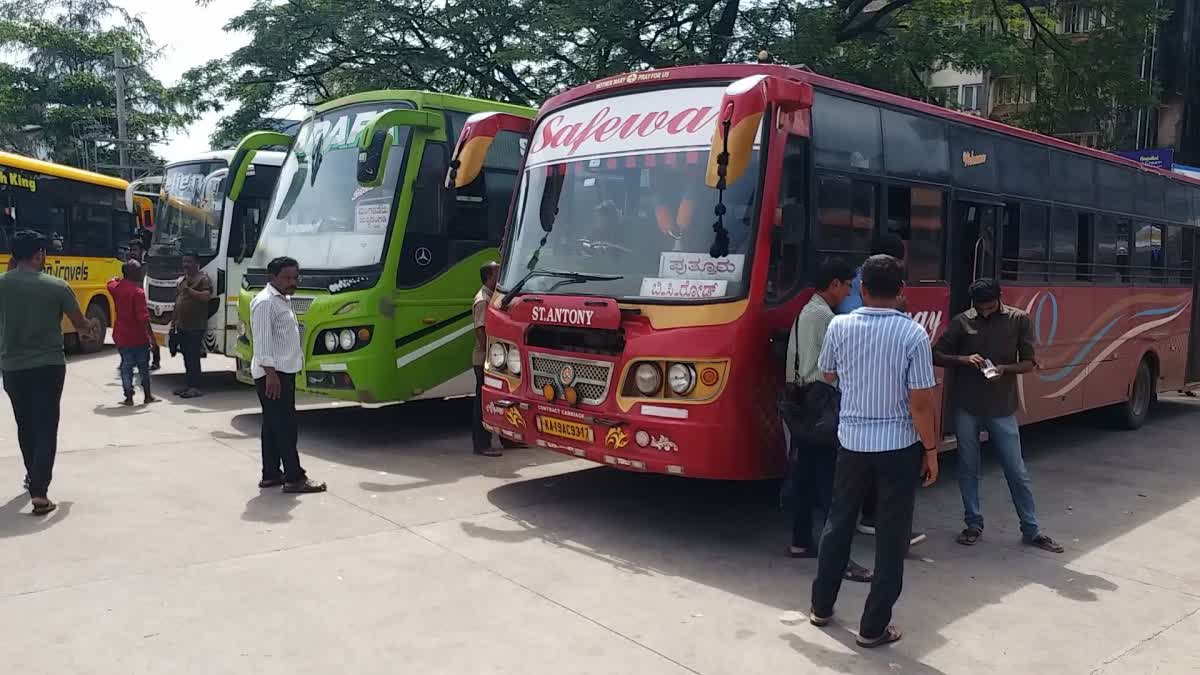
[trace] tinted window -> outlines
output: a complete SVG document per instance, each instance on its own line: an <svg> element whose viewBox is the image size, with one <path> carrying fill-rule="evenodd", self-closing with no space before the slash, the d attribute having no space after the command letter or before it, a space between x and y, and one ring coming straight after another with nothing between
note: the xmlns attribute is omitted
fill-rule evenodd
<svg viewBox="0 0 1200 675"><path fill-rule="evenodd" d="M1047 208L1039 205L1021 204L1016 224L1010 221L1003 234L1003 246L1002 273L1004 279L1014 280L1044 281L1046 277L1048 226Z"/></svg>
<svg viewBox="0 0 1200 675"><path fill-rule="evenodd" d="M799 287L804 239L806 235L808 148L807 139L799 136L789 135L785 150L781 181L772 232L766 295L768 302L781 300L791 296Z"/></svg>
<svg viewBox="0 0 1200 675"><path fill-rule="evenodd" d="M874 228L875 214L875 184L839 177L821 177L818 181L817 221L814 236L815 247L820 253L839 255L856 264L867 257Z"/></svg>
<svg viewBox="0 0 1200 675"><path fill-rule="evenodd" d="M815 149L815 163L819 166L848 170L879 172L882 168L882 147L879 109L874 106L818 92L814 96L812 112L813 124L813 141Z"/></svg>
<svg viewBox="0 0 1200 675"><path fill-rule="evenodd" d="M422 154L417 176L413 183L412 200L405 229L397 272L397 285L401 287L412 287L428 281L445 269L452 260L446 235L445 200L442 186L447 169L447 150L445 144L438 142L426 142Z"/></svg>
<svg viewBox="0 0 1200 675"><path fill-rule="evenodd" d="M445 115L448 123L447 132L448 144L452 149L456 144L463 127L469 115L466 113L458 111L445 111Z"/></svg>
<svg viewBox="0 0 1200 675"><path fill-rule="evenodd" d="M1008 194L1032 197L1048 197L1050 192L1049 177L1049 159L1047 150L1030 144L1001 137L997 137L994 142L998 161L998 169L1002 191Z"/></svg>
<svg viewBox="0 0 1200 675"><path fill-rule="evenodd" d="M1126 220L1118 220L1116 233L1116 256L1119 276L1121 281L1127 283L1130 281L1130 266L1132 258L1131 223Z"/></svg>
<svg viewBox="0 0 1200 675"><path fill-rule="evenodd" d="M997 171L997 159L994 152L993 135L965 128L951 125L950 130L950 161L956 186L990 192L998 192Z"/></svg>
<svg viewBox="0 0 1200 675"><path fill-rule="evenodd" d="M1166 218L1172 221L1183 223L1189 222L1191 218L1191 189L1185 184L1173 181L1168 181L1166 195Z"/></svg>
<svg viewBox="0 0 1200 675"><path fill-rule="evenodd" d="M485 169L503 169L515 172L519 170L524 156L527 142L525 137L515 132L507 131L501 131L495 137L486 157L483 165Z"/></svg>
<svg viewBox="0 0 1200 675"><path fill-rule="evenodd" d="M1102 215L1097 218L1094 229L1095 251L1095 259L1093 280L1102 283L1112 283L1121 281L1121 275L1118 263L1118 221L1114 216Z"/></svg>
<svg viewBox="0 0 1200 675"><path fill-rule="evenodd" d="M942 253L943 249L943 195L941 191L922 188L911 188L904 186L889 186L887 190L887 215L886 230L901 237L906 243L906 265L908 282L936 281L943 279Z"/></svg>
<svg viewBox="0 0 1200 675"><path fill-rule="evenodd" d="M1166 283L1174 285L1190 284L1191 274L1191 249L1193 232L1180 227L1171 225L1166 227L1164 245L1164 264L1166 271ZM1187 248L1185 252L1185 237Z"/></svg>
<svg viewBox="0 0 1200 675"><path fill-rule="evenodd" d="M938 121L883 109L882 113L884 156L886 171L890 175L944 182L949 181L948 146L945 125Z"/></svg>
<svg viewBox="0 0 1200 675"><path fill-rule="evenodd" d="M1104 162L1097 164L1097 176L1098 202L1103 209L1125 212L1133 211L1133 196L1136 186L1136 172L1129 168Z"/></svg>
<svg viewBox="0 0 1200 675"><path fill-rule="evenodd" d="M1051 151L1051 185L1056 193L1055 198L1060 201L1088 205L1094 204L1095 161L1088 158L1061 151Z"/></svg>
<svg viewBox="0 0 1200 675"><path fill-rule="evenodd" d="M1164 253L1163 244L1163 226L1139 221L1134 235L1133 276L1135 283L1161 283L1163 272Z"/></svg>
<svg viewBox="0 0 1200 675"><path fill-rule="evenodd" d="M1079 238L1078 228L1079 222L1075 210L1060 208L1054 208L1051 227L1049 281L1052 283L1070 281L1076 278L1076 265L1078 256Z"/></svg>
<svg viewBox="0 0 1200 675"><path fill-rule="evenodd" d="M1137 175L1137 188L1135 202L1135 210L1137 214L1152 218L1163 218L1164 205L1165 179L1157 175L1139 171Z"/></svg>

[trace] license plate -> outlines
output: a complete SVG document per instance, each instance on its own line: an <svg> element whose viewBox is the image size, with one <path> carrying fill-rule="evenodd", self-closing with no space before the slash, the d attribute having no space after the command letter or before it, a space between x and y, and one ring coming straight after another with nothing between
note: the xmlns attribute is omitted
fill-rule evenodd
<svg viewBox="0 0 1200 675"><path fill-rule="evenodd" d="M592 428L586 424L568 421L550 417L537 416L538 432L567 439L591 443L594 439Z"/></svg>

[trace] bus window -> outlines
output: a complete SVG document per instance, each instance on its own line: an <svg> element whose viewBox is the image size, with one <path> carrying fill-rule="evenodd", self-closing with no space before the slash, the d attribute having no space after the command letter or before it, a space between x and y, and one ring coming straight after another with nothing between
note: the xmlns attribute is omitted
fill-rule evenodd
<svg viewBox="0 0 1200 675"><path fill-rule="evenodd" d="M1050 236L1050 261L1048 275L1050 284L1074 281L1078 275L1077 264L1080 239L1078 231L1080 226L1075 210L1057 207L1053 211Z"/></svg>
<svg viewBox="0 0 1200 675"><path fill-rule="evenodd" d="M875 223L875 196L876 188L874 184L839 177L823 176L818 179L817 202L817 219L814 237L815 246L821 256L842 256L852 265L859 265L868 256Z"/></svg>
<svg viewBox="0 0 1200 675"><path fill-rule="evenodd" d="M1077 213L1077 243L1076 247L1077 255L1076 277L1078 281L1088 282L1093 281L1092 263L1094 256L1094 238L1092 228L1094 216L1089 213Z"/></svg>
<svg viewBox="0 0 1200 675"><path fill-rule="evenodd" d="M442 183L448 168L447 149L443 142L426 142L412 192L412 199L404 234L401 262L397 271L397 285L401 287L412 287L428 281L445 269L449 260ZM456 209L455 220L460 217L463 207L461 201Z"/></svg>
<svg viewBox="0 0 1200 675"><path fill-rule="evenodd" d="M1122 220L1117 223L1116 251L1118 271L1120 275L1120 281L1123 283L1129 283L1131 279L1130 274L1130 265L1132 257L1131 236L1131 225L1129 221Z"/></svg>
<svg viewBox="0 0 1200 675"><path fill-rule="evenodd" d="M943 193L938 190L893 185L887 188L887 231L905 240L906 250L905 264L908 282L930 282L943 280Z"/></svg>
<svg viewBox="0 0 1200 675"><path fill-rule="evenodd" d="M787 142L771 240L766 299L769 303L787 299L797 291L802 277L801 272L803 244L806 233L808 140L802 136L790 135Z"/></svg>
<svg viewBox="0 0 1200 675"><path fill-rule="evenodd" d="M1010 222L1003 235L1002 277L1006 280L1044 282L1046 277L1047 244L1048 236L1047 207L1039 205L1021 204L1016 227Z"/></svg>
<svg viewBox="0 0 1200 675"><path fill-rule="evenodd" d="M1133 271L1134 283L1143 284L1163 284L1163 230L1161 225L1138 222L1134 240Z"/></svg>

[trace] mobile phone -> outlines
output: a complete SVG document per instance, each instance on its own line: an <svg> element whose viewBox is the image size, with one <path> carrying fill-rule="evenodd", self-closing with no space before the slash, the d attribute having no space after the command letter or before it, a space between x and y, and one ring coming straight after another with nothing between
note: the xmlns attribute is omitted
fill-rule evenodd
<svg viewBox="0 0 1200 675"><path fill-rule="evenodd" d="M993 362L989 359L985 359L983 368L982 369L982 373L986 379L994 379L1000 376L1000 372Z"/></svg>

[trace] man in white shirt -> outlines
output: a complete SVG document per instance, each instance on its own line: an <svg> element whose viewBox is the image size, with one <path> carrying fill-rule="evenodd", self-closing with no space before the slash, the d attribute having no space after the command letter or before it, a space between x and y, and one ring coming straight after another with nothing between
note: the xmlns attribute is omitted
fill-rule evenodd
<svg viewBox="0 0 1200 675"><path fill-rule="evenodd" d="M802 387L826 387L818 362L828 326L834 317L833 309L849 294L856 272L848 263L840 259L830 259L821 264L814 279L814 294L793 323L788 342L786 381L790 384L789 391L800 392ZM837 449L836 438L824 443L808 434L805 439L789 437L790 450L794 449L792 472L794 508L792 541L788 549L789 556L796 558L817 558L817 543L832 501L834 470ZM845 579L869 583L871 571L851 560L847 565ZM819 514L814 532L814 508Z"/></svg>
<svg viewBox="0 0 1200 675"><path fill-rule="evenodd" d="M472 310L474 333L474 344L472 363L476 383L473 407L472 432L474 454L489 457L499 457L503 453L491 447L491 434L483 427L482 400L482 389L487 346L485 327L486 311L490 303L498 280L499 266L495 261L484 263L480 269L481 287L473 299Z"/></svg>
<svg viewBox="0 0 1200 675"><path fill-rule="evenodd" d="M259 484L260 489L281 486L286 493L312 493L326 491L326 484L309 480L300 463L297 446L297 423L295 405L295 377L302 369L304 360L297 319L291 305L291 295L295 292L300 278L298 261L289 257L279 257L268 262L269 284L252 300L250 312L253 353L251 368L263 413L261 434L262 452L262 479Z"/></svg>

